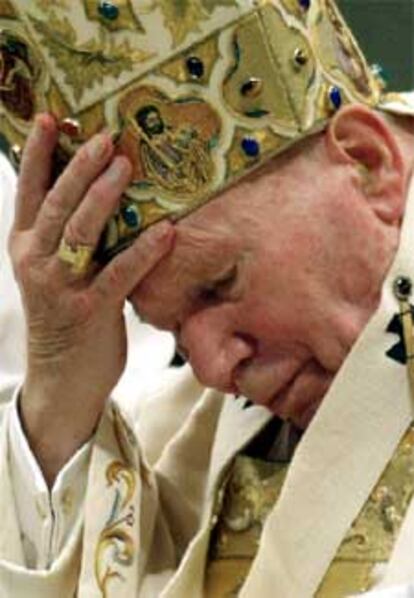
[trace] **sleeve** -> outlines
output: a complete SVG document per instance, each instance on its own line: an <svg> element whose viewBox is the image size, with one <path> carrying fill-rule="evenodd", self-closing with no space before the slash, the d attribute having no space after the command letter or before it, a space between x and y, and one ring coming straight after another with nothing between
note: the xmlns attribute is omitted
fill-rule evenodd
<svg viewBox="0 0 414 598"><path fill-rule="evenodd" d="M18 392L16 392L9 421L9 457L12 485L15 496L16 512L22 540L22 544L26 565L30 569L49 569L51 565L59 556L74 530L78 528L77 524L82 515L85 498L91 449L91 441L83 446L65 466L59 474L51 491L48 488L36 460L31 451L21 425L18 412L17 401Z"/></svg>
<svg viewBox="0 0 414 598"><path fill-rule="evenodd" d="M156 484L150 471L145 469L137 440L118 414L116 406L109 401L91 441L90 454L86 460L87 476L80 477L71 466L73 462L67 465L49 496L41 481L42 477L33 465L29 448L18 435L21 430L15 403L16 393L13 401L9 390L6 404L7 393L3 391L4 403L0 408L0 499L2 519L0 527L0 596L18 598L64 598L101 596L113 590L111 585L117 585L114 592L118 596L134 596L146 566L147 556L152 540L158 505ZM49 499L49 516L56 531L50 531L44 535L49 541L33 539L45 548L44 561L51 560L46 568L31 569L27 566L20 529L27 524L19 522L27 506L23 497L36 506L36 499L43 494ZM57 525L61 508L63 522L67 516L64 503L71 504L63 498L66 488L77 491L76 485L80 488L79 495L86 497L79 500L75 498L73 504L80 504L80 511L72 518L78 522L69 532L61 550L53 560L54 551L59 551L59 538L64 539L63 527ZM43 535L41 514L28 511L28 519L32 516L37 519L37 530ZM12 447L12 436L19 442ZM14 486L19 487L18 502ZM23 461L16 462L23 455ZM76 484L72 483L76 474Z"/></svg>

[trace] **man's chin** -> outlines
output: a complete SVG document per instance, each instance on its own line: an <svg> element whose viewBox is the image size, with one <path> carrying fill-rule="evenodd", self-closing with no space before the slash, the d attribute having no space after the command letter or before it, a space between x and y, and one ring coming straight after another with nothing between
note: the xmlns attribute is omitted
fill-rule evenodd
<svg viewBox="0 0 414 598"><path fill-rule="evenodd" d="M305 410L298 414L294 414L290 417L290 421L298 428L305 431L313 419L317 412L321 403L322 399L318 401L313 403Z"/></svg>

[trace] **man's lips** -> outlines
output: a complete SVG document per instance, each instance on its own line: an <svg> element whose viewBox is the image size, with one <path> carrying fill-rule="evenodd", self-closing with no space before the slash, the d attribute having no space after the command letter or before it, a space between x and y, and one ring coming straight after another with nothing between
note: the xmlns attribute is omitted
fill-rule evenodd
<svg viewBox="0 0 414 598"><path fill-rule="evenodd" d="M264 398L249 396L246 392L245 396L254 402L263 406L282 419L290 419L300 427L306 427L317 408L322 398L328 389L333 376L327 372L312 359L304 362L292 372L290 372L288 377L280 384L274 385L275 390Z"/></svg>
<svg viewBox="0 0 414 598"><path fill-rule="evenodd" d="M289 372L286 378L281 383L279 379L273 387L273 391L264 397L251 397L253 401L273 411L275 406L285 402L290 390L307 366L308 362L305 362Z"/></svg>
<svg viewBox="0 0 414 598"><path fill-rule="evenodd" d="M307 364L305 364L299 368L289 380L279 389L265 401L264 406L281 417L289 417L290 413L287 413L289 405L289 398L291 394L291 391L296 382L306 369Z"/></svg>
<svg viewBox="0 0 414 598"><path fill-rule="evenodd" d="M335 374L327 371L323 368L315 361L311 360L301 368L291 380L282 393L278 393L272 397L268 408L275 414L284 419L290 419L296 425L301 428L305 429L316 412L323 398L327 392L331 384Z"/></svg>
<svg viewBox="0 0 414 598"><path fill-rule="evenodd" d="M231 384L237 391L236 393L244 396L255 403L267 407L270 401L278 394L286 389L309 359L300 361L287 358L282 360L278 360L277 364L271 362L271 361L263 363L257 362L250 364L246 369L242 368L239 372L236 372Z"/></svg>

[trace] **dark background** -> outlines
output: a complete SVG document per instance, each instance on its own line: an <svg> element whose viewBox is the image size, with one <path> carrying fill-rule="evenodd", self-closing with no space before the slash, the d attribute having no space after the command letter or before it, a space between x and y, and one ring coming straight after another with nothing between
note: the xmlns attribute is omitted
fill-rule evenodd
<svg viewBox="0 0 414 598"><path fill-rule="evenodd" d="M414 90L414 0L336 0L369 61L381 64L387 73L389 83L388 90Z"/></svg>

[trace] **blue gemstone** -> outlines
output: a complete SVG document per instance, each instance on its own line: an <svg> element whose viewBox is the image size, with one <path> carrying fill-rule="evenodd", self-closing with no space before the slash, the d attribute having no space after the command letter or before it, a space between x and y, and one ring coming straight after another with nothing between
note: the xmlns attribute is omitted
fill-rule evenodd
<svg viewBox="0 0 414 598"><path fill-rule="evenodd" d="M298 0L300 5L304 10L308 11L310 7L311 3L311 0Z"/></svg>
<svg viewBox="0 0 414 598"><path fill-rule="evenodd" d="M135 229L139 228L140 224L140 218L137 209L133 206L127 206L122 209L122 216L124 221L129 228Z"/></svg>
<svg viewBox="0 0 414 598"><path fill-rule="evenodd" d="M203 62L198 57L194 56L190 56L186 62L187 68L190 75L195 78L200 79L203 77L205 70Z"/></svg>
<svg viewBox="0 0 414 598"><path fill-rule="evenodd" d="M107 0L101 0L99 3L98 8L100 15L104 18L111 21L116 20L119 16L119 9L116 5L111 2Z"/></svg>
<svg viewBox="0 0 414 598"><path fill-rule="evenodd" d="M251 157L255 157L259 156L260 152L260 146L257 140L251 137L247 137L242 140L242 141L241 145L244 152L247 156Z"/></svg>
<svg viewBox="0 0 414 598"><path fill-rule="evenodd" d="M338 110L341 107L342 103L342 95L341 90L337 87L335 86L330 89L329 94L329 98L333 107Z"/></svg>

